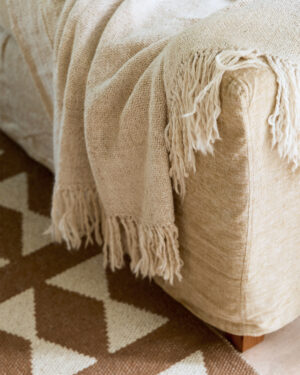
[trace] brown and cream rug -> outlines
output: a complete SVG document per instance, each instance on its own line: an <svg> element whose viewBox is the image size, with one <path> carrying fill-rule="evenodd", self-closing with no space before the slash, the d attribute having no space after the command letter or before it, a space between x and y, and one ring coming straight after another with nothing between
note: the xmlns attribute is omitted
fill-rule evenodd
<svg viewBox="0 0 300 375"><path fill-rule="evenodd" d="M96 247L90 247L71 254L64 246L51 244L50 238L42 234L49 224L49 212L53 179L47 170L27 157L23 151L4 135L0 134L0 375L69 375L73 374L90 375L250 375L257 374L226 341L164 293L158 286L146 280L137 280L127 269L114 273L102 270L102 254Z"/></svg>

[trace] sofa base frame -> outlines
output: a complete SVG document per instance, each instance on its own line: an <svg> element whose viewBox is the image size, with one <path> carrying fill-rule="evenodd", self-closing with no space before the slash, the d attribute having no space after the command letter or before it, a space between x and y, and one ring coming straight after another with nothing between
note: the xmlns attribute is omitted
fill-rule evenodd
<svg viewBox="0 0 300 375"><path fill-rule="evenodd" d="M251 348L262 342L264 340L264 336L260 336L256 337L252 336L241 336L230 334L226 334L226 336L236 349L242 353Z"/></svg>

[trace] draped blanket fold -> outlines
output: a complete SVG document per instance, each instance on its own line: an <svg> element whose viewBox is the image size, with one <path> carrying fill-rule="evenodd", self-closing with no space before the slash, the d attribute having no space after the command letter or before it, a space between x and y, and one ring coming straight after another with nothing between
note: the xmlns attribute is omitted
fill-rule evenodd
<svg viewBox="0 0 300 375"><path fill-rule="evenodd" d="M149 277L160 276L172 283L176 277L180 279L182 265L173 202L173 191L185 196L185 180L191 171L195 171L195 152L212 153L214 143L220 138L217 121L221 111L220 86L225 72L245 68L270 69L275 73L278 85L276 102L269 118L270 136L281 157L288 160L296 169L300 160L300 3L296 0L254 0L238 1L207 17L209 1L147 0L50 0L43 2L16 0L7 0L14 32L49 114L53 119L55 179L52 212L52 232L56 241L65 240L70 248L79 248L82 242L102 244L105 262L114 270L124 265L124 253L130 254L132 272ZM50 61L45 59L45 49L50 50L53 57ZM220 0L220 8L230 2Z"/></svg>

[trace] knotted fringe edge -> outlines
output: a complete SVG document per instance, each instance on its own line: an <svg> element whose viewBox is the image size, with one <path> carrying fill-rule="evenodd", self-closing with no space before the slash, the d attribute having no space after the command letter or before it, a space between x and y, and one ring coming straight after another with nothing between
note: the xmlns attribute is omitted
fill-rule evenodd
<svg viewBox="0 0 300 375"><path fill-rule="evenodd" d="M145 277L159 276L172 284L176 276L181 281L181 268L183 264L179 256L178 231L174 224L160 225L154 225L140 224L131 217L117 216L106 216L100 208L97 190L81 189L75 190L56 190L53 197L52 212L52 225L49 231L57 242L65 241L69 249L77 249L81 246L83 238L86 238L85 245L91 244L95 241L99 245L103 244L104 266L109 265L112 271L124 267L124 256L127 252L131 258L130 266L133 273ZM103 241L100 231L101 229L103 236Z"/></svg>
<svg viewBox="0 0 300 375"><path fill-rule="evenodd" d="M217 121L221 112L220 89L223 76L225 72L246 68L270 67L276 75L277 83L277 93L274 111L269 117L268 122L271 127L273 148L276 144L281 158L287 158L288 162L292 162L295 169L298 165L300 160L300 67L279 58L265 55L253 50L227 50L223 51L207 50L193 54L188 61L182 63L175 80L169 99L169 122L166 128L165 139L170 161L170 172L175 192L184 198L185 192L185 179L191 171L196 172L195 152L200 151L204 154L213 153L213 146L216 140L220 139Z"/></svg>

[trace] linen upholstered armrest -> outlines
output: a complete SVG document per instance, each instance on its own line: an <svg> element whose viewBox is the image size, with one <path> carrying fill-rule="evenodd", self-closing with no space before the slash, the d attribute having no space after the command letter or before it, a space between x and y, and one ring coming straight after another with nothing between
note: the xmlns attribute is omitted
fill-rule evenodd
<svg viewBox="0 0 300 375"><path fill-rule="evenodd" d="M272 136L267 120L275 105L276 79L270 68L255 69L251 68L229 72L224 75L221 87L221 114L218 121L221 140L216 141L213 155L196 153L196 174L192 173L186 181L186 194L183 203L177 195L175 204L177 224L179 228L180 251L184 263L183 272L183 280L171 286L159 279L157 281L165 290L203 320L225 331L238 335L259 336L278 329L297 317L300 312L299 288L300 206L299 189L300 171L295 172L280 158L276 149L272 149Z"/></svg>

